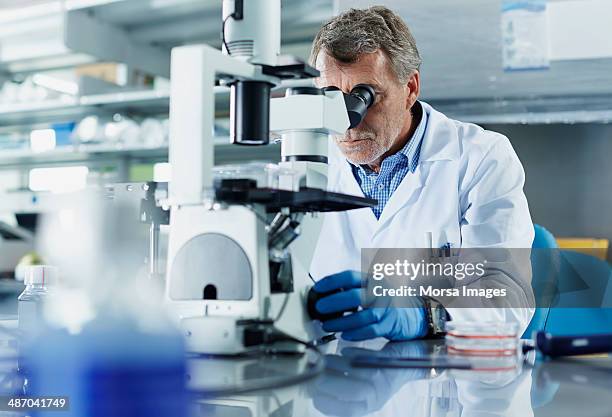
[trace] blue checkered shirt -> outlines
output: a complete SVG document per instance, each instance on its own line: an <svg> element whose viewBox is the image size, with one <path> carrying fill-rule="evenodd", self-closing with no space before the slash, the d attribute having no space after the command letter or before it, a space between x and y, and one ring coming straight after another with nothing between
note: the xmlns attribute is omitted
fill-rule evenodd
<svg viewBox="0 0 612 417"><path fill-rule="evenodd" d="M386 204L408 172L413 174L418 164L422 141L426 130L427 122L427 115L423 108L421 112L422 116L418 126L412 137L400 151L395 154L389 156L383 160L379 173L375 172L365 165L351 165L354 177L361 188L365 196L371 198L378 200L378 205L372 208L377 219L379 219Z"/></svg>

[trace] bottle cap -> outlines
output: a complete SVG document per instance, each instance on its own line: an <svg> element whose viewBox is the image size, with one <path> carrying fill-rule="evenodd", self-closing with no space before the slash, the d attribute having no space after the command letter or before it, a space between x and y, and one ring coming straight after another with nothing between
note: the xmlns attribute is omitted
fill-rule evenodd
<svg viewBox="0 0 612 417"><path fill-rule="evenodd" d="M58 272L58 268L54 266L46 265L33 265L27 267L25 274L24 283L27 285L37 284L46 285L55 284L57 280Z"/></svg>

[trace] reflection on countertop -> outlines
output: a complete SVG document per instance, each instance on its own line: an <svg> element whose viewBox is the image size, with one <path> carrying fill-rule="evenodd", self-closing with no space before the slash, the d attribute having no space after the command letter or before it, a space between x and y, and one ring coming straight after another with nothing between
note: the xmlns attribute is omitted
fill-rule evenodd
<svg viewBox="0 0 612 417"><path fill-rule="evenodd" d="M425 368L421 369L373 368L354 367L350 361L357 356L369 355L396 358L444 355L444 343L439 341L388 342L378 339L366 342L354 343L335 341L322 348L326 361L326 371L317 378L293 385L247 392L233 396L229 388L245 381L256 382L258 377L270 378L303 371L315 359L302 357L256 358L237 360L224 359L221 369L217 359L197 359L192 361L190 386L195 389L222 385L229 389L227 393L218 395L205 392L195 404L194 413L198 416L250 416L254 417L349 416L478 416L566 416L610 415L612 400L608 394L612 386L612 360L608 358L593 358L552 361L517 360L512 367L506 358L496 366L494 361L474 362L472 370ZM224 378L216 382L214 378Z"/></svg>
<svg viewBox="0 0 612 417"><path fill-rule="evenodd" d="M321 357L311 352L301 355L275 355L215 358L209 357L194 357L189 359L187 382L194 395L190 415L200 417L243 417L372 416L437 416L485 417L495 416L540 417L611 416L612 406L612 359L607 356L577 358L549 361L534 360L518 361L513 365L505 358L496 365L491 361L473 362L475 370L426 368L420 369L369 368L355 367L350 363L357 355L396 358L445 356L444 341L386 342L383 338L359 343L336 341L320 347L325 359L325 371L314 379L303 379L306 374L317 372ZM4 320L0 344L0 395L13 395L26 392L27 382L17 368L15 343L13 336L14 320Z"/></svg>

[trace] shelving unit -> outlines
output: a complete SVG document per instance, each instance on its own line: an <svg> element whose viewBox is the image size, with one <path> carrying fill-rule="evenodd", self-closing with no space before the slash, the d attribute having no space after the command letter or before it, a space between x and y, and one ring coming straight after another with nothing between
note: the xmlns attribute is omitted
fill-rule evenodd
<svg viewBox="0 0 612 417"><path fill-rule="evenodd" d="M20 79L34 72L60 68L70 68L82 64L97 62L119 62L127 65L130 73L134 69L155 75L169 77L170 50L177 45L204 43L220 46L219 33L221 18L221 3L216 0L166 0L158 2L147 0L51 0L46 3L3 12L0 18L0 82L6 79ZM21 126L77 119L91 114L104 115L118 111L137 115L168 114L169 91L125 91L32 103L17 103L0 106L0 129L15 125ZM321 22L331 16L333 11L333 0L314 0L307 3L298 0L283 0L283 25L286 29L283 34L284 45L294 53L305 55L314 32ZM227 111L228 95L221 90L218 105L221 112Z"/></svg>
<svg viewBox="0 0 612 417"><path fill-rule="evenodd" d="M70 193L64 194L41 193L29 191L16 191L14 192L0 194L0 214L11 213L42 213L55 211L58 208L65 207L72 197Z"/></svg>
<svg viewBox="0 0 612 417"><path fill-rule="evenodd" d="M78 164L99 165L109 161L126 160L133 162L166 162L168 157L168 147L120 146L102 145L63 146L48 152L34 153L29 150L8 150L0 153L0 170L47 166L65 166ZM262 160L280 160L280 145L272 144L267 146L246 148L230 144L229 138L215 138L215 159L217 163L233 163L243 155Z"/></svg>
<svg viewBox="0 0 612 417"><path fill-rule="evenodd" d="M220 48L221 4L220 0L66 0L54 2L0 14L0 84L5 80L21 80L30 75L42 71L73 68L79 65L100 62L115 62L127 65L127 74L136 70L168 79L171 49L178 45L206 43ZM141 90L128 87L123 90L36 102L0 104L0 133L18 133L25 136L30 129L43 128L59 122L77 122L90 114L107 118L117 113L139 120L148 117L169 117L169 89ZM0 150L0 174L15 171L24 187L29 169L36 167L53 167L84 165L94 169L114 166L123 180L133 164L168 161L168 147L117 146L101 145L64 146L44 153L33 153L28 149ZM306 56L315 30L333 13L333 0L283 0L283 48L285 53ZM215 161L219 164L234 163L245 159L278 160L281 154L278 145L246 149L229 145L228 138L219 138L215 145ZM6 204L22 209L35 201L40 209L40 202L50 197L35 198L28 192L1 194L0 198L6 210ZM217 117L228 117L229 90L220 86L216 91Z"/></svg>
<svg viewBox="0 0 612 417"><path fill-rule="evenodd" d="M563 124L586 123L612 123L612 95L603 94L598 96L548 97L537 97L504 99L434 100L429 101L435 108L448 116L460 120L480 124L549 124L558 123Z"/></svg>
<svg viewBox="0 0 612 417"><path fill-rule="evenodd" d="M50 100L30 103L0 104L0 129L7 126L45 123L69 120L94 114L98 115L111 114L118 112L124 112L143 116L168 114L170 93L168 90L141 90L131 91L126 91ZM227 116L229 108L229 87L215 86L217 117ZM288 80L273 91L273 95L282 95L286 87L311 85L311 81L303 80Z"/></svg>
<svg viewBox="0 0 612 417"><path fill-rule="evenodd" d="M14 168L50 166L64 166L80 164L94 165L112 162L119 163L126 161L130 163L141 162L167 161L168 155L168 147L150 148L139 147L125 148L117 148L104 145L89 145L76 149L57 149L46 153L38 154L22 151L16 151L0 156L0 170ZM0 215L6 213L39 213L53 211L59 207L64 207L71 195L27 191L23 191L0 192ZM267 161L278 161L280 157L280 144L256 147L244 147L232 145L227 137L220 137L215 139L215 160L217 164L226 164L245 159Z"/></svg>
<svg viewBox="0 0 612 417"><path fill-rule="evenodd" d="M69 68L78 65L100 61L119 62L155 75L169 76L170 51L173 46L194 43L204 43L220 46L219 33L221 21L221 2L217 0L75 0L51 1L47 3L5 13L0 18L0 75L10 78L16 74L24 74L55 68ZM333 13L333 0L283 0L283 41L292 46L303 43L306 50L316 28Z"/></svg>
<svg viewBox="0 0 612 417"><path fill-rule="evenodd" d="M66 46L73 51L92 55L106 60L123 62L135 68L139 68L157 75L169 76L169 61L171 48L178 45L194 43L204 43L220 47L219 33L221 26L221 2L216 0L166 0L162 2L152 2L148 0L117 1L104 2L97 5L69 6L66 16ZM332 16L334 4L333 0L283 0L282 23L283 32L281 38L286 46L304 45L302 56L306 54L314 34L323 21Z"/></svg>
<svg viewBox="0 0 612 417"><path fill-rule="evenodd" d="M168 113L169 93L165 91L151 91L132 91L50 100L40 102L7 104L0 105L0 128L12 125L29 125L70 120L77 120L88 115L106 115L121 111L132 112L143 115Z"/></svg>
<svg viewBox="0 0 612 417"><path fill-rule="evenodd" d="M99 62L117 62L156 76L169 77L170 51L175 46L200 42L220 47L221 0L60 0L30 7L25 11L0 14L0 83L6 79L21 79L35 72ZM503 75L496 81L464 83L465 73L450 71L439 63L453 52L445 49L450 46L431 30L426 6L415 7L410 16L424 16L410 20L424 53L423 99L450 117L480 124L513 123L573 123L594 122L609 123L612 119L612 98L607 90L595 97L593 86L586 97L549 98L540 93L539 97L511 98L504 97L514 86L508 79L523 79L534 84L548 86L546 91L557 91L556 84L546 84L547 73ZM44 101L0 105L0 133L18 129L22 131L59 122L78 121L88 115L110 116L119 113L138 119L149 116L167 117L169 108L169 90L165 89L136 90L127 86L124 90ZM107 145L56 148L49 152L35 154L28 150L0 150L0 171L15 170L25 171L31 167L85 164L89 166L120 165L125 173L128 164L166 161L168 156L168 147L118 147ZM311 40L321 23L332 16L338 0L283 0L283 52L304 57L308 55ZM216 145L216 162L221 163L235 162L245 158L278 159L278 146L245 149L226 145L228 140L220 140ZM489 39L483 56L480 47L466 50L478 50L478 56L490 57L498 53L499 46L495 42L498 26L497 21L482 26L491 33L478 39ZM228 89L219 86L216 91L216 109L220 117L227 117L229 98ZM591 63L584 78L606 81L609 76L604 65ZM550 70L555 74L572 74L570 64L560 63ZM490 89L468 99L461 98L483 86ZM494 74L498 68L495 60L487 58L489 73ZM498 13L498 6L490 5L486 13ZM474 36L457 37L467 43ZM580 82L572 84L577 90Z"/></svg>
<svg viewBox="0 0 612 417"><path fill-rule="evenodd" d="M78 164L88 164L106 162L120 159L124 159L134 161L163 161L167 160L168 150L167 146L159 147L144 147L140 146L124 147L119 147L107 145L85 145L81 146L68 146L60 147L48 152L34 153L29 150L5 150L0 153L0 170L5 169L13 169L29 167L52 166L64 166Z"/></svg>

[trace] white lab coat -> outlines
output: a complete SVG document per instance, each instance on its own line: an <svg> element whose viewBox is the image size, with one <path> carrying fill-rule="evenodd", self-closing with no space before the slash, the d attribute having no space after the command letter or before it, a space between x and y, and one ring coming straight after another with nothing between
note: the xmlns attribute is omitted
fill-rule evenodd
<svg viewBox="0 0 612 417"><path fill-rule="evenodd" d="M324 214L324 222L311 267L311 274L317 279L345 270L361 270L361 248L428 248L427 233L431 232L436 249L449 241L454 248L530 248L535 235L526 199L523 192L524 170L508 139L503 135L483 129L476 125L452 120L421 101L424 110L428 115L428 124L423 140L418 167L414 173L408 173L390 198L378 221L370 208ZM462 308L448 310L453 320L508 321L519 322L521 335L533 315L533 308ZM352 173L350 166L334 143L330 144L328 190L361 196L364 196ZM530 282L521 284L529 287Z"/></svg>

